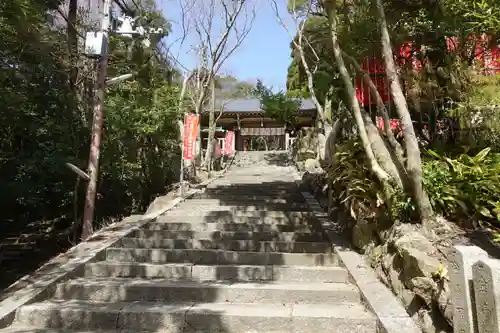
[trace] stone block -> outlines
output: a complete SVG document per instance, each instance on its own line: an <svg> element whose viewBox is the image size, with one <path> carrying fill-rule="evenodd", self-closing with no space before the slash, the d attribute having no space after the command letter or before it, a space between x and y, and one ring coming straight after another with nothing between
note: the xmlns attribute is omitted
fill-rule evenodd
<svg viewBox="0 0 500 333"><path fill-rule="evenodd" d="M427 307L431 308L434 294L438 288L436 282L432 278L424 277L416 277L410 280L410 289L424 301Z"/></svg>
<svg viewBox="0 0 500 333"><path fill-rule="evenodd" d="M454 332L465 333L474 333L475 321L473 314L473 299L471 296L472 265L479 260L487 259L488 255L485 251L475 246L454 246L450 251L448 255L449 265L449 273L451 288L451 299L453 306L453 322Z"/></svg>
<svg viewBox="0 0 500 333"><path fill-rule="evenodd" d="M500 326L499 322L500 316L500 261L493 259L481 259L473 265L472 273L473 279L474 292L476 307L478 331L482 333L500 333Z"/></svg>
<svg viewBox="0 0 500 333"><path fill-rule="evenodd" d="M221 282L175 281L160 280L153 282L146 280L126 279L114 280L92 279L78 279L58 284L54 296L56 300L80 300L96 302L136 302L140 301L169 303L185 303L189 302L220 303L227 302L241 304L263 303L268 304L342 304L358 302L360 297L357 288L349 284L341 283L275 283Z"/></svg>
<svg viewBox="0 0 500 333"><path fill-rule="evenodd" d="M439 267L440 263L438 259L430 255L433 250L432 243L420 233L414 231L406 234L394 241L394 246L399 254L402 258L405 282L407 285L412 278L422 276L430 277Z"/></svg>

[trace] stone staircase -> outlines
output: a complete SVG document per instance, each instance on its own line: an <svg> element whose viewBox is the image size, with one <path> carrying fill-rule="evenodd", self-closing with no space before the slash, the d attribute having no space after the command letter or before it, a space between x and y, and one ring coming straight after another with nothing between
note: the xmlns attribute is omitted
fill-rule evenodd
<svg viewBox="0 0 500 333"><path fill-rule="evenodd" d="M71 237L71 224L66 220L61 219L53 221L36 221L23 226L11 221L2 227L0 234L0 265L1 269L0 280L0 290L2 290L26 274L35 270L44 262L56 255L68 249L69 245L68 239ZM24 263L19 266L19 262Z"/></svg>
<svg viewBox="0 0 500 333"><path fill-rule="evenodd" d="M185 201L108 249L100 261L87 264L81 274L56 286L50 299L18 308L13 325L0 331L2 333L99 332L230 333L349 333L373 333L377 331L376 317L365 309L356 286L350 283L347 270L339 266L339 262L320 226L312 217L287 168L275 165L258 154L245 154L225 176L212 183L204 193Z"/></svg>

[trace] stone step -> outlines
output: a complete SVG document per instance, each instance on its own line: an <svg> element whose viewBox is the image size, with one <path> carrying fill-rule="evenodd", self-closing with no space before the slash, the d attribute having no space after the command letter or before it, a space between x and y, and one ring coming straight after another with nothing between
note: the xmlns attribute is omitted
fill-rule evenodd
<svg viewBox="0 0 500 333"><path fill-rule="evenodd" d="M85 331L77 330L73 330L69 331L66 329L60 329L40 328L36 328L32 326L20 325L14 325L6 328L0 329L0 333L152 333L151 331L125 330L120 329L112 330L83 330Z"/></svg>
<svg viewBox="0 0 500 333"><path fill-rule="evenodd" d="M6 240L2 240L0 243L0 251L12 249L33 249L37 245L35 241L27 242L19 242Z"/></svg>
<svg viewBox="0 0 500 333"><path fill-rule="evenodd" d="M163 239L200 239L198 240L208 239L214 241L239 240L269 241L302 242L319 242L324 241L327 239L323 232L281 232L276 231L264 232L248 232L242 231L238 232L222 231L204 231L182 230L177 231L161 230L153 230L141 229L132 232L129 237L138 238Z"/></svg>
<svg viewBox="0 0 500 333"><path fill-rule="evenodd" d="M246 191L249 193L262 193L266 190L273 194L281 190L286 189L292 192L297 192L297 188L291 177L284 182L278 178L283 178L282 175L276 175L268 174L266 177L270 176L275 179L267 179L266 181L262 181L262 175L248 176L250 175L242 175L226 176L226 179L211 183L207 188L208 191L213 189L222 190L229 192Z"/></svg>
<svg viewBox="0 0 500 333"><path fill-rule="evenodd" d="M251 189L244 186L242 187L214 186L210 186L205 189L204 193L211 194L221 194L223 195L237 193L235 194L264 195L279 195L300 194L295 184L290 185L282 186L277 185L259 187Z"/></svg>
<svg viewBox="0 0 500 333"><path fill-rule="evenodd" d="M218 200L210 202L202 203L199 201L208 201L214 199L209 199L205 200L200 200L191 204L191 200L187 200L181 203L169 212L173 212L179 210L196 214L199 212L208 213L212 212L217 212L222 210L236 212L234 211L247 212L251 212L256 211L258 212L267 211L302 212L307 211L310 207L305 203L246 203L241 201L229 203L225 201L221 203Z"/></svg>
<svg viewBox="0 0 500 333"><path fill-rule="evenodd" d="M186 302L217 303L262 303L285 304L334 304L350 302L355 303L360 301L359 291L353 285L342 283L310 283L256 282L207 282L156 280L143 280L134 278L128 279L94 279L77 279L58 284L54 295L54 299L74 299L101 302L134 302L138 301L180 303Z"/></svg>
<svg viewBox="0 0 500 333"><path fill-rule="evenodd" d="M298 253L234 251L216 250L199 250L183 249L177 250L155 249L148 249L108 248L106 251L106 260L116 262L132 262L162 264L171 263L188 263L204 265L282 265L315 266L338 266L339 262L338 257L333 253L318 254Z"/></svg>
<svg viewBox="0 0 500 333"><path fill-rule="evenodd" d="M161 220L165 218L169 218L181 216L194 216L219 217L223 218L230 217L266 218L276 218L299 219L304 219L313 218L312 213L306 210L302 211L290 211L268 210L254 210L246 211L237 209L233 207L225 206L224 209L216 210L212 210L207 212L196 210L188 210L180 208L173 208L157 218Z"/></svg>
<svg viewBox="0 0 500 333"><path fill-rule="evenodd" d="M268 204L284 204L288 205L293 206L297 204L297 202L281 198L273 198L273 197L257 199L248 199L245 195L240 197L235 197L224 199L189 199L185 201L185 205L211 205L215 204L228 205L243 205L248 206Z"/></svg>
<svg viewBox="0 0 500 333"><path fill-rule="evenodd" d="M209 185L210 187L222 184L233 187L244 186L246 182L250 182L253 184L263 184L263 186L269 186L269 184L274 184L280 186L287 185L287 182L282 178L287 178L285 174L287 171L284 172L283 168L277 168L269 169L269 165L265 167L265 171L258 162L251 162L251 164L236 168L230 172L226 173L224 177L216 180Z"/></svg>
<svg viewBox="0 0 500 333"><path fill-rule="evenodd" d="M18 309L15 320L20 324L44 328L83 329L111 329L146 330L166 333L199 332L213 333L218 332L245 333L254 331L261 333L293 332L342 333L350 332L363 333L376 333L376 321L373 315L365 310L361 304L318 305L302 304L287 305L265 304L198 303L178 304L168 304L143 302L125 303L102 303L79 301L57 301L53 300L26 305Z"/></svg>
<svg viewBox="0 0 500 333"><path fill-rule="evenodd" d="M225 199L231 196L239 197L246 197L250 200L260 200L281 199L302 198L301 193L297 190L296 186L295 189L282 189L278 190L274 189L252 189L242 188L236 189L218 188L206 189L205 191L194 194L192 198L195 199L202 199L207 196L213 196L214 199L218 199L219 196Z"/></svg>
<svg viewBox="0 0 500 333"><path fill-rule="evenodd" d="M299 232L303 233L311 231L312 226L305 224L279 223L275 224L263 223L228 222L221 222L217 223L203 222L194 223L186 222L184 223L180 222L158 222L156 221L145 224L142 228L144 230L167 231L186 231L219 232L250 232L265 233L276 232L280 233L287 232Z"/></svg>
<svg viewBox="0 0 500 333"><path fill-rule="evenodd" d="M225 177L219 179L209 184L209 187L222 186L226 186L231 188L246 187L256 188L248 185L259 185L263 187L278 186L290 186L290 182L286 182L293 177L287 177L282 168L276 168L272 170L253 171L253 164L249 167L240 169L239 172L235 172L226 174Z"/></svg>
<svg viewBox="0 0 500 333"><path fill-rule="evenodd" d="M200 206L199 209L193 210L194 206L183 207L185 206L180 206L177 208L173 208L160 217L183 216L201 216L213 218L221 218L225 219L230 218L247 218L251 219L264 218L270 219L271 218L281 219L298 220L314 219L314 215L305 209L303 210L280 211L264 209L253 209L251 206L247 211L246 207L242 207L238 208L233 206L231 210L231 206Z"/></svg>
<svg viewBox="0 0 500 333"><path fill-rule="evenodd" d="M303 196L299 193L265 194L245 193L245 191L222 191L218 193L202 193L196 194L189 200L214 200L212 199L224 201L231 200L237 200L239 199L244 200L251 201L280 202L303 202L304 200ZM279 201L273 201L275 200L281 200Z"/></svg>
<svg viewBox="0 0 500 333"><path fill-rule="evenodd" d="M215 199L189 199L181 203L180 207L187 209L195 207L207 210L211 208L218 211L221 206L235 206L244 211L246 210L257 209L278 210L285 211L297 209L304 210L308 209L307 203L303 202L292 202L282 199L276 199L274 203L271 199L267 201L261 200L262 201L252 200L245 200L243 196L241 199L236 198L236 199L221 200Z"/></svg>
<svg viewBox="0 0 500 333"><path fill-rule="evenodd" d="M150 223L178 223L201 224L217 224L221 225L228 224L238 224L261 225L265 224L274 225L318 225L318 219L310 217L271 217L261 216L263 217L255 216L231 216L230 214L217 216L213 215L197 214L199 215L186 215L176 214L174 215L163 215L158 217L155 221Z"/></svg>
<svg viewBox="0 0 500 333"><path fill-rule="evenodd" d="M255 184L258 186L255 186L250 183L227 185L228 181L224 182L219 181L219 182L210 183L204 191L206 193L248 193L252 195L273 195L277 194L290 193L299 193L295 183L280 183L272 182L267 184L261 182ZM246 181L250 180L246 176Z"/></svg>
<svg viewBox="0 0 500 333"><path fill-rule="evenodd" d="M214 241L209 239L166 239L158 238L154 239L148 238L133 238L127 237L121 239L114 247L135 248L151 248L174 249L214 249L236 251L271 252L309 253L323 253L328 252L331 248L331 244L324 242L291 242L269 241L237 240Z"/></svg>
<svg viewBox="0 0 500 333"><path fill-rule="evenodd" d="M205 281L268 281L291 282L300 282L347 283L349 279L348 273L346 269L342 267L330 266L295 266L235 265L205 265L181 264L163 264L159 265L143 263L125 263L100 262L96 263L87 264L84 269L84 276L89 278L102 277L137 278L182 280Z"/></svg>

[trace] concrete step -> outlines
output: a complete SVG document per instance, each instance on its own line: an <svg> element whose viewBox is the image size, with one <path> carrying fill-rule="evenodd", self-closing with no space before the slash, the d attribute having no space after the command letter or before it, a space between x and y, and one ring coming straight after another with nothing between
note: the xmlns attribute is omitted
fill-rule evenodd
<svg viewBox="0 0 500 333"><path fill-rule="evenodd" d="M298 210L303 211L308 209L307 203L288 202L282 199L278 199L277 202L265 201L247 201L243 199L224 200L212 199L189 199L181 203L178 207L185 209L198 208L206 211L213 210L220 210L221 207L230 206L234 206L243 211L254 210L272 210L291 211Z"/></svg>
<svg viewBox="0 0 500 333"><path fill-rule="evenodd" d="M191 200L186 200L170 211L171 212L178 210L181 210L186 212L190 211L190 214L197 214L201 212L204 213L217 212L222 210L236 212L234 211L247 212L251 212L256 211L260 212L265 211L273 211L296 212L303 212L309 209L308 205L305 203L250 203L240 202L227 203L226 201L222 202L218 200L207 199L208 200L200 200L196 203L191 203ZM212 202L201 203L200 201L208 201L212 200Z"/></svg>
<svg viewBox="0 0 500 333"><path fill-rule="evenodd" d="M246 193L243 191L221 191L216 193L202 193L194 195L191 200L197 200L201 199L205 200L210 199L214 199L223 201L230 200L235 200L239 199L251 201L257 201L274 202L274 200L281 200L276 202L290 202L303 202L304 200L303 196L299 193L264 194Z"/></svg>
<svg viewBox="0 0 500 333"><path fill-rule="evenodd" d="M298 242L319 242L324 241L327 239L323 232L281 232L276 231L264 232L248 232L242 231L238 232L224 231L204 231L182 230L177 231L161 230L148 230L143 229L134 231L130 235L130 237L137 238L160 239L193 239L218 241L235 240L273 241Z"/></svg>
<svg viewBox="0 0 500 333"><path fill-rule="evenodd" d="M209 185L209 187L225 186L229 188L246 188L253 189L263 187L269 188L275 186L290 186L291 184L292 176L288 177L283 173L283 169L278 169L259 172L253 172L250 168L246 168L243 172L228 174L223 178L221 178Z"/></svg>
<svg viewBox="0 0 500 333"><path fill-rule="evenodd" d="M297 225L310 224L318 220L315 218L306 216L302 217L296 216L287 217L263 216L240 216L229 214L220 214L218 215L210 213L203 213L188 215L184 215L177 213L178 214L162 215L156 219L157 222L168 223L174 222L207 223L236 223L259 224L293 224Z"/></svg>
<svg viewBox="0 0 500 333"><path fill-rule="evenodd" d="M205 189L204 193L209 194L218 194L227 195L225 194L255 195L259 196L288 195L300 194L295 184L291 184L293 185L281 186L277 185L265 187L260 187L254 188L250 190L244 186L243 187L219 186L210 186Z"/></svg>
<svg viewBox="0 0 500 333"><path fill-rule="evenodd" d="M342 283L310 283L256 282L232 282L228 281L216 282L154 280L143 280L135 278L125 279L94 279L77 279L58 284L54 295L54 299L64 299L69 300L74 299L101 302L134 302L138 301L180 303L188 302L215 303L262 303L285 304L334 304L350 302L355 303L360 301L359 291L353 285Z"/></svg>
<svg viewBox="0 0 500 333"><path fill-rule="evenodd" d="M186 206L187 204L195 205L210 205L214 204L231 205L235 204L236 205L247 205L249 206L267 204L286 204L292 206L296 205L298 202L280 198L277 199L272 197L267 198L255 199L250 199L245 196L235 197L224 199L189 199L185 201Z"/></svg>
<svg viewBox="0 0 500 333"><path fill-rule="evenodd" d="M288 179L283 179L283 171L280 175L279 170L275 170L279 172L268 172L264 173L260 172L256 173L246 171L245 173L235 174L228 174L223 178L211 183L208 187L211 188L223 187L229 189L234 189L243 188L249 190L249 191L261 188L268 188L272 189L276 186L280 187L293 185L292 177L285 177Z"/></svg>
<svg viewBox="0 0 500 333"><path fill-rule="evenodd" d="M327 253L331 248L331 244L324 242L291 242L269 241L237 240L214 241L209 239L189 239L133 238L126 237L121 239L114 247L135 248L151 248L174 249L214 249L234 251L272 252L308 253Z"/></svg>
<svg viewBox="0 0 500 333"><path fill-rule="evenodd" d="M78 331L73 330L69 331L66 329L60 329L40 328L36 328L32 326L20 325L14 325L4 329L0 329L0 333L152 333L151 331L125 330L120 329L112 330L83 330L85 331L77 330Z"/></svg>
<svg viewBox="0 0 500 333"><path fill-rule="evenodd" d="M84 329L111 329L146 330L167 333L196 332L206 332L210 333L221 332L242 333L253 332L266 333L289 332L344 333L348 332L365 333L376 333L376 321L373 315L368 312L359 304L320 305L298 304L291 305L259 304L206 303L170 304L141 302L127 303L102 303L79 301L46 301L23 306L17 311L16 321L20 324L43 328Z"/></svg>
<svg viewBox="0 0 500 333"><path fill-rule="evenodd" d="M240 187L249 184L262 184L262 186L269 186L273 185L280 186L285 186L290 184L287 179L292 177L285 174L288 172L282 168L269 169L266 165L266 170L259 168L258 163L252 161L252 164L241 168L235 169L231 172L227 173L223 178L220 178L208 185L211 187L223 184L227 186L236 187Z"/></svg>
<svg viewBox="0 0 500 333"><path fill-rule="evenodd" d="M200 222L196 223L184 222L186 223L164 222L155 222L146 223L141 229L147 230L170 231L188 231L221 232L252 232L263 233L276 232L280 233L287 232L302 232L300 233L310 232L313 228L312 226L305 224L300 224L284 223L278 224L258 223L232 222L206 223ZM319 226L314 226L318 229L319 229Z"/></svg>
<svg viewBox="0 0 500 333"><path fill-rule="evenodd" d="M303 253L260 252L254 252L215 250L199 250L183 249L177 250L155 249L108 248L106 251L106 260L116 262L131 262L160 264L173 263L188 263L204 265L286 265L313 266L338 266L339 262L338 257L333 253L317 253L313 254Z"/></svg>
<svg viewBox="0 0 500 333"><path fill-rule="evenodd" d="M294 219L306 219L313 218L312 213L306 210L302 211L290 211L268 210L252 210L248 211L236 209L237 208L232 209L228 205L218 210L212 210L208 212L188 210L180 208L175 208L158 217L158 220L160 220L180 216L187 217L193 216L219 217L224 218L229 217L233 218L237 217L262 218L285 218L293 220Z"/></svg>
<svg viewBox="0 0 500 333"><path fill-rule="evenodd" d="M219 216L201 214L197 215L185 215L177 214L175 215L163 215L157 218L153 223L179 223L202 224L216 224L220 225L229 224L238 224L261 225L265 224L274 225L317 225L318 223L316 218L300 217L274 217L242 216L221 215Z"/></svg>
<svg viewBox="0 0 500 333"><path fill-rule="evenodd" d="M349 279L348 273L346 269L342 267L330 266L290 266L242 265L205 265L181 264L163 264L159 265L143 263L98 262L85 265L84 276L88 278L101 277L138 278L180 280L205 281L259 281L329 283L347 283Z"/></svg>
<svg viewBox="0 0 500 333"><path fill-rule="evenodd" d="M259 183L255 182L255 186L253 183L248 183L248 181L254 181L253 177L251 178L247 177L243 178L241 177L235 177L236 182L239 178L246 181L242 184L237 184L227 185L228 181L224 182L220 181L209 184L203 192L206 193L211 193L220 194L231 193L242 194L247 193L251 195L271 195L290 194L294 194L299 193L295 183L281 183L285 185L283 185L273 182L267 184L261 182Z"/></svg>

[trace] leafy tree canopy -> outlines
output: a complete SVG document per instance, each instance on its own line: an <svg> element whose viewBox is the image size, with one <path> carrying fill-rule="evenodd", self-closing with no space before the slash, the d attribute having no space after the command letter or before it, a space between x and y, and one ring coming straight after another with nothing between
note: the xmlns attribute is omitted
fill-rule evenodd
<svg viewBox="0 0 500 333"><path fill-rule="evenodd" d="M259 97L261 102L261 107L267 116L271 118L276 119L286 124L291 127L294 127L296 123L296 116L301 104L301 100L299 99L288 97L285 92L281 91L277 93L273 93L271 89L267 87L259 80L256 86L256 93Z"/></svg>

